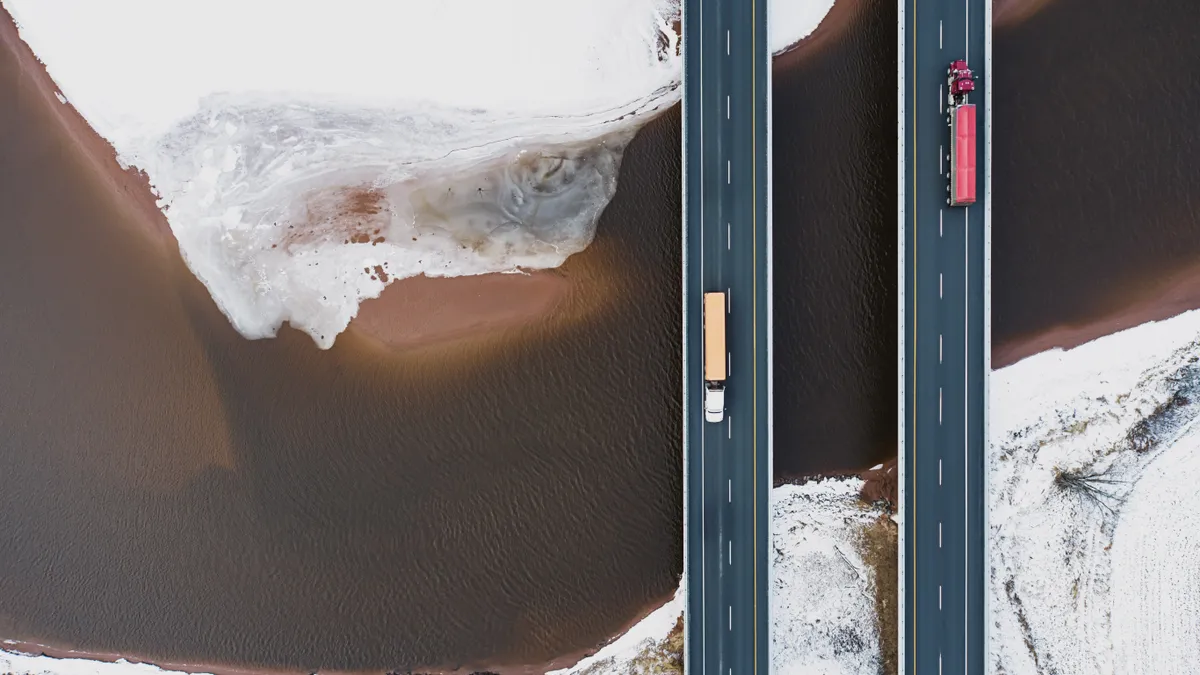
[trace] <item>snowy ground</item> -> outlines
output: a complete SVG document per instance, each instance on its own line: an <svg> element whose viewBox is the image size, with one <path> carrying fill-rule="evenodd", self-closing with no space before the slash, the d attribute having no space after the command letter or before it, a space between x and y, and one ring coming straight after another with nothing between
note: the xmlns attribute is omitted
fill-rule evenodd
<svg viewBox="0 0 1200 675"><path fill-rule="evenodd" d="M995 672L1013 675L1049 673L1088 675L1200 672L1200 537L1200 509L1194 497L1200 474L1200 402L1200 315L1200 310L1096 340L1068 352L1054 351L1036 355L993 374L991 399L990 488L992 641L990 658Z"/></svg>
<svg viewBox="0 0 1200 675"><path fill-rule="evenodd" d="M284 321L309 333L320 347L329 348L366 298L376 297L391 280L417 275L452 276L555 267L591 243L597 218L614 193L622 148L638 127L680 99L679 0L512 0L500 3L478 0L402 1L310 0L281 4L281 0L220 0L162 3L157 0L2 0L68 102L114 147L122 164L146 171L188 264L238 331L250 339L273 336ZM810 32L828 9L831 0L776 2L770 44L782 48Z"/></svg>

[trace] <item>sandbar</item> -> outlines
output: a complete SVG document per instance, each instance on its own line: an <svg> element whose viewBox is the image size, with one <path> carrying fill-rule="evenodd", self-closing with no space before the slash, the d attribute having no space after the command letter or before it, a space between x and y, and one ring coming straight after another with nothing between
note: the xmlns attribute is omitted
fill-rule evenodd
<svg viewBox="0 0 1200 675"><path fill-rule="evenodd" d="M526 274L488 274L472 276L432 278L421 275L392 282L378 298L364 301L350 327L390 347L397 349L414 349L437 343L443 344L482 334L493 335L514 327L524 325L553 311L569 292L571 282L552 271L537 271Z"/></svg>

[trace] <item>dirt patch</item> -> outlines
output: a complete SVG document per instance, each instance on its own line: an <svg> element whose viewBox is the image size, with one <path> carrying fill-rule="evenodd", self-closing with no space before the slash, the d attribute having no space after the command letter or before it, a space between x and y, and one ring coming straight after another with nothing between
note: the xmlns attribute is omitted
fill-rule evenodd
<svg viewBox="0 0 1200 675"><path fill-rule="evenodd" d="M306 197L303 211L300 217L273 223L273 228L278 228L277 241L272 248L340 240L344 244L378 244L387 241L381 233L390 223L391 216L390 205L382 192L360 187L343 187L315 191Z"/></svg>
<svg viewBox="0 0 1200 675"><path fill-rule="evenodd" d="M888 514L895 513L898 500L898 462L894 457L877 469L869 469L858 475L865 481L860 494L860 499L868 504L881 505Z"/></svg>
<svg viewBox="0 0 1200 675"><path fill-rule="evenodd" d="M1023 603L1015 588L1015 581L1011 578L1005 581L1005 591L1011 604L1015 608L1024 643L1034 661L1036 672L1043 672L1039 657L1033 642L1032 630L1024 609Z"/></svg>
<svg viewBox="0 0 1200 675"><path fill-rule="evenodd" d="M888 515L882 515L870 523L864 525L860 533L859 546L863 559L873 572L876 626L879 638L882 672L891 675L898 673L898 526Z"/></svg>

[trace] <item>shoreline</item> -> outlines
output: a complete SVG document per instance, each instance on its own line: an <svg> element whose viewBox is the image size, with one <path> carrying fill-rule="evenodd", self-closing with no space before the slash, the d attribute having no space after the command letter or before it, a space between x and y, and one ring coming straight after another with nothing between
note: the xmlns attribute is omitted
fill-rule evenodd
<svg viewBox="0 0 1200 675"><path fill-rule="evenodd" d="M774 69L780 69L796 67L806 59L814 55L827 45L835 41L849 29L861 13L863 8L863 0L835 0L830 10L811 33L772 57Z"/></svg>
<svg viewBox="0 0 1200 675"><path fill-rule="evenodd" d="M164 672L180 672L192 675L299 675L319 672L326 675L389 675L394 672L427 675L459 675L481 673L500 675L541 675L554 670L569 669L616 641L655 611L671 601L674 594L673 590L671 595L653 601L640 608L636 614L611 636L591 647L582 648L540 663L513 664L500 664L483 661L403 669L342 670L283 668L159 660L139 655L75 649L65 646L44 644L33 640L0 639L0 655L7 654L36 658L41 657L59 660L75 659L117 665L124 662L152 667Z"/></svg>
<svg viewBox="0 0 1200 675"><path fill-rule="evenodd" d="M0 48L7 50L15 57L22 75L30 81L48 111L59 124L66 138L75 146L84 162L92 166L96 173L109 188L110 193L148 241L160 248L160 252L181 257L177 243L164 214L157 205L157 197L151 189L148 176L135 168L121 169L114 147L92 129L88 123L69 101L59 101L61 94L43 64L20 37L12 16L4 7L0 5Z"/></svg>
<svg viewBox="0 0 1200 675"><path fill-rule="evenodd" d="M1055 349L1069 350L1086 343L1145 323L1164 320L1200 307L1200 263L1171 274L1154 283L1150 289L1133 297L1114 310L1084 323L1058 325L1031 335L1016 338L992 347L992 371L997 370L1039 353Z"/></svg>
<svg viewBox="0 0 1200 675"><path fill-rule="evenodd" d="M993 8L993 27L1008 28L1030 18L1054 0L995 0Z"/></svg>
<svg viewBox="0 0 1200 675"><path fill-rule="evenodd" d="M898 502L898 456L894 451L889 458L877 463L870 468L860 469L834 470L788 476L776 479L771 489L776 489L786 485L803 485L810 482L821 481L829 479L839 480L858 479L863 481L859 494L860 501L869 506L881 500L888 503L890 513L894 513Z"/></svg>

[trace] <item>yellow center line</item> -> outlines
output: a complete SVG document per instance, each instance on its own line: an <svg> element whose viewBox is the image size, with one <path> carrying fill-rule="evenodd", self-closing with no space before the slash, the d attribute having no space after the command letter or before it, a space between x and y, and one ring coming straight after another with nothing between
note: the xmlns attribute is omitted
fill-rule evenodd
<svg viewBox="0 0 1200 675"><path fill-rule="evenodd" d="M753 596L754 618L753 642L754 656L754 671L757 675L758 660L757 583L757 463L758 455L757 432L757 392L757 228L757 202L756 171L757 165L756 142L756 107L752 119L752 261L753 279L752 283L753 317L753 351L754 355L753 380L754 385L753 404L755 413L753 422L753 470L752 475L753 487L753 529L752 534L755 538L754 553ZM756 0L752 0L752 100L756 100L756 82L757 62L756 39L757 35L756 14Z"/></svg>

